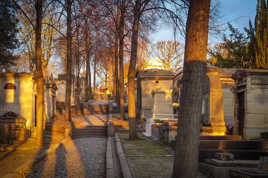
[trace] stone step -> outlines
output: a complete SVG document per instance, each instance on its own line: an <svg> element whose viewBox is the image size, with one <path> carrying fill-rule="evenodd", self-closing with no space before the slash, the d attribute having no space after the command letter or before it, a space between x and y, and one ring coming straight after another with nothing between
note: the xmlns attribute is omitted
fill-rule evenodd
<svg viewBox="0 0 268 178"><path fill-rule="evenodd" d="M97 135L108 135L106 134L108 133L104 132L95 133L97 132L93 133L72 133L72 136L91 136L94 135L92 136Z"/></svg>
<svg viewBox="0 0 268 178"><path fill-rule="evenodd" d="M74 139L80 138L93 137L107 137L107 134L105 133L102 133L98 134L94 134L80 135L78 134L72 135L73 140Z"/></svg>
<svg viewBox="0 0 268 178"><path fill-rule="evenodd" d="M84 136L80 135L75 135L77 136L72 136L72 139L87 138L92 137L99 137L103 138L104 137L108 137L105 135L82 135Z"/></svg>
<svg viewBox="0 0 268 178"><path fill-rule="evenodd" d="M107 135L107 127L105 126L88 126L88 127L81 129L73 129L72 133L72 137L73 139L77 138L92 137L106 137Z"/></svg>

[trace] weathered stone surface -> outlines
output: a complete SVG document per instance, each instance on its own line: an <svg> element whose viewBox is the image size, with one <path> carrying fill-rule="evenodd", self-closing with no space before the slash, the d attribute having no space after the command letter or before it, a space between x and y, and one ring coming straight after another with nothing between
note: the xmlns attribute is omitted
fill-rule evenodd
<svg viewBox="0 0 268 178"><path fill-rule="evenodd" d="M263 132L267 131L267 128L249 128L245 127L244 130L244 136L249 139L253 139L260 138L260 133Z"/></svg>
<svg viewBox="0 0 268 178"><path fill-rule="evenodd" d="M225 123L228 122L233 122L234 120L234 95L231 90L231 87L227 87L229 88L223 88L223 94L224 110L224 119Z"/></svg>
<svg viewBox="0 0 268 178"><path fill-rule="evenodd" d="M172 84L172 80L157 80L157 78L153 80L145 80L141 82L142 94L142 108L152 108L154 103L153 95L153 92L165 92L165 95L166 99L171 100ZM158 83L155 82L157 81Z"/></svg>
<svg viewBox="0 0 268 178"><path fill-rule="evenodd" d="M1 73L0 76L0 116L7 112L11 111L17 114L21 117L27 120L26 127L29 131L35 127L35 102L36 88L34 82L34 77L32 73ZM45 83L44 88L44 118L48 119L55 115L56 110L55 91L56 89L54 85L50 83ZM9 87L12 85L14 87Z"/></svg>
<svg viewBox="0 0 268 178"><path fill-rule="evenodd" d="M219 76L218 71L208 71L207 74L209 78L210 82L210 122L212 126L213 132L213 134L218 135L224 135L226 130L224 120L224 111L223 94L220 80Z"/></svg>
<svg viewBox="0 0 268 178"><path fill-rule="evenodd" d="M245 127L250 128L265 128L265 116L262 114L247 114L245 122Z"/></svg>

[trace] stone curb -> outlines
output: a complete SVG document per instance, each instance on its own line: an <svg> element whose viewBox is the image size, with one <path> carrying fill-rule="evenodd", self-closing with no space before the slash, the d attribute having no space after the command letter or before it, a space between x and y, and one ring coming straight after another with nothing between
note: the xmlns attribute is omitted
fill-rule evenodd
<svg viewBox="0 0 268 178"><path fill-rule="evenodd" d="M121 169L122 170L123 178L132 178L132 177L127 161L125 157L125 156L121 143L120 139L117 133L115 135L117 155L118 155Z"/></svg>
<svg viewBox="0 0 268 178"><path fill-rule="evenodd" d="M32 168L32 164L33 165L44 159L46 156L53 152L59 147L61 143L63 143L67 141L66 137L65 139L64 139L58 143L52 146L52 147L38 155L34 160L29 160L24 163L24 164L17 168L16 169L14 173L13 174L9 174L3 177L6 178L16 178L18 174L22 174L26 172L28 170Z"/></svg>
<svg viewBox="0 0 268 178"><path fill-rule="evenodd" d="M113 160L112 151L112 137L108 137L107 141L106 152L106 178L113 178L115 177L114 172Z"/></svg>

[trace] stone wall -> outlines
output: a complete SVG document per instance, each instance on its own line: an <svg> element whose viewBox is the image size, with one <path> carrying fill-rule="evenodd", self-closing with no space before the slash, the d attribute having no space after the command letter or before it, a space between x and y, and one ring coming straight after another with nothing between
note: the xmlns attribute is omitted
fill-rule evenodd
<svg viewBox="0 0 268 178"><path fill-rule="evenodd" d="M224 112L224 119L225 123L230 122L234 123L234 95L231 89L232 89L232 86L223 86L222 90L223 90Z"/></svg>
<svg viewBox="0 0 268 178"><path fill-rule="evenodd" d="M247 83L245 98L246 103L245 108L244 132L244 136L247 138L256 138L260 137L260 133L268 130L268 71L266 75L255 74L249 75L247 76L246 85Z"/></svg>
<svg viewBox="0 0 268 178"><path fill-rule="evenodd" d="M234 124L234 120L235 104L235 95L234 90L235 82L232 76L236 71L236 69L219 69L220 78L222 87L223 94L224 110L224 119L225 123L230 122L233 124Z"/></svg>
<svg viewBox="0 0 268 178"><path fill-rule="evenodd" d="M172 80L143 80L142 82L141 80L142 96L142 108L153 108L154 101L153 97L153 93L160 92L165 92L165 100L171 102L172 96L171 97L172 89Z"/></svg>
<svg viewBox="0 0 268 178"><path fill-rule="evenodd" d="M233 88L235 84L234 79L232 79L232 75L237 69L220 69L216 67L209 66L207 69L206 77L203 82L202 109L202 116L201 120L204 127L202 134L215 135L225 135L225 124L228 122L234 124L234 99ZM182 73L179 73L175 78L175 80L182 80ZM180 85L175 85L175 87L183 87ZM204 132L204 130L208 130L211 132ZM173 83L179 83L181 82L175 81Z"/></svg>
<svg viewBox="0 0 268 178"><path fill-rule="evenodd" d="M0 74L0 115L2 115L6 113L7 112L11 111L26 119L27 120L26 125L27 129L30 129L33 124L34 110L33 103L34 105L34 85L33 78L32 74L20 73L22 74L7 73L3 73L5 74ZM8 87L8 85L10 86L14 86L13 90L12 87Z"/></svg>
<svg viewBox="0 0 268 178"><path fill-rule="evenodd" d="M157 111L161 112L161 110L163 114L168 114L168 113L172 114L172 108L171 110L172 104L172 80L151 80L148 79L141 81L141 86L142 110L144 117L149 118L147 117L152 117L154 116L150 116L154 111L158 112ZM157 99L160 99L162 103L165 103L165 105L161 105L161 109L154 103L158 101Z"/></svg>
<svg viewBox="0 0 268 178"><path fill-rule="evenodd" d="M12 112L16 113L20 117L26 119L26 129L31 130L35 125L35 104L36 88L35 83L33 78L33 74L29 73L1 73L0 76L0 116L8 112ZM56 86L50 83L46 83L44 87L44 115L45 121L55 115L56 109Z"/></svg>

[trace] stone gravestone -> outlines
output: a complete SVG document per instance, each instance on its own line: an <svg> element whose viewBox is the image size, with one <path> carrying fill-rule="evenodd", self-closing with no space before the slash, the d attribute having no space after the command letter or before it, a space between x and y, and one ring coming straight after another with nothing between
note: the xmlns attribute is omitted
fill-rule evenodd
<svg viewBox="0 0 268 178"><path fill-rule="evenodd" d="M152 93L153 97L153 102L154 100L153 109L152 118L148 118L146 119L145 130L144 135L148 136L152 136L152 125L154 122L154 120L168 120L173 119L173 111L171 97L168 97L165 92L161 91L155 91Z"/></svg>
<svg viewBox="0 0 268 178"><path fill-rule="evenodd" d="M162 119L166 120L173 119L173 111L171 97L168 97L165 92L159 91L161 92L153 92L153 98L154 102L153 109L153 118L156 119Z"/></svg>

